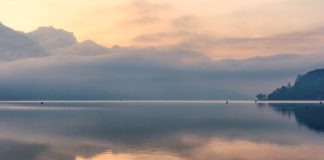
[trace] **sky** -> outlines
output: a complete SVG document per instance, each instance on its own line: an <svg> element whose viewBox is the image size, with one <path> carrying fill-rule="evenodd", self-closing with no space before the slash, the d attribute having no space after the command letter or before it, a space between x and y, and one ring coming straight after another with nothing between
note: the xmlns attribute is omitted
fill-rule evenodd
<svg viewBox="0 0 324 160"><path fill-rule="evenodd" d="M302 32L308 32L311 30L322 28L324 24L323 10L324 2L320 0L229 0L225 1L221 0L129 0L68 0L0 0L0 21L5 24L16 30L27 32L35 30L38 26L52 26L74 32L75 35L79 41L90 39L107 47L111 47L115 45L130 47L167 47L175 45L181 45L189 43L199 40L200 42L195 46L197 50L213 59L235 58L239 59L257 56L264 56L273 55L281 53L288 53L297 52L294 49L283 46L276 46L274 47L270 44L260 44L249 47L249 42L242 44L225 44L217 42L223 39L267 39L271 37L289 33ZM304 50L297 50L305 54Z"/></svg>
<svg viewBox="0 0 324 160"><path fill-rule="evenodd" d="M72 0L68 1L58 0L0 0L0 99L12 100L41 99L67 99L71 100L94 99L212 99L253 99L258 92L270 93L276 88L289 83L293 83L297 75L306 73L314 69L324 67L322 59L324 48L324 20L323 13L324 1L314 0L247 0L243 1L233 0L222 1L218 0L179 0L175 1L167 0L120 0L116 1L108 0Z"/></svg>

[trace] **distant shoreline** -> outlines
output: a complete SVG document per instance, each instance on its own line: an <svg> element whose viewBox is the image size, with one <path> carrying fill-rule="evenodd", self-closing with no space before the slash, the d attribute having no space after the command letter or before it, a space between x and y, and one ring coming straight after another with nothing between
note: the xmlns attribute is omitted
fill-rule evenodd
<svg viewBox="0 0 324 160"><path fill-rule="evenodd" d="M229 103L240 104L245 103L250 104L248 103L267 104L277 104L275 103L284 104L318 104L322 102L323 101L317 100L257 100L259 101L251 100L43 100L45 101L39 100L29 100L9 101L1 101L0 99L0 103L42 103L40 102L47 103L217 103L215 104L224 103Z"/></svg>

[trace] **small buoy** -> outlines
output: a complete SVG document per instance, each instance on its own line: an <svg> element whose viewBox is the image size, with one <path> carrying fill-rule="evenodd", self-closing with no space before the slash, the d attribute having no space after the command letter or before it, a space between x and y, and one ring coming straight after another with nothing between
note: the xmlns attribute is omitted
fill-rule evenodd
<svg viewBox="0 0 324 160"><path fill-rule="evenodd" d="M257 103L259 101L256 100L253 102Z"/></svg>
<svg viewBox="0 0 324 160"><path fill-rule="evenodd" d="M323 104L322 100L321 102L320 100L320 104Z"/></svg>
<svg viewBox="0 0 324 160"><path fill-rule="evenodd" d="M42 101L41 104L44 104Z"/></svg>
<svg viewBox="0 0 324 160"><path fill-rule="evenodd" d="M226 101L226 104L229 104L229 101Z"/></svg>

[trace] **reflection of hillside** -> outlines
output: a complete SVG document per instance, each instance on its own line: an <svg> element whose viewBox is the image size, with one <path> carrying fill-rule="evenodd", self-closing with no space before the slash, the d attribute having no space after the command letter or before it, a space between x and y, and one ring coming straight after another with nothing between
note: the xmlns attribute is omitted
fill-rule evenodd
<svg viewBox="0 0 324 160"><path fill-rule="evenodd" d="M278 112L288 116L294 115L298 123L307 127L312 130L319 132L324 132L324 105L308 104L269 104L269 106Z"/></svg>

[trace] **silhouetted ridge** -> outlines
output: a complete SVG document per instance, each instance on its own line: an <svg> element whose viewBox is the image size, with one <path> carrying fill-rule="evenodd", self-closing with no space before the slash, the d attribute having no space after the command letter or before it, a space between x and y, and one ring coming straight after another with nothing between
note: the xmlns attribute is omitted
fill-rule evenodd
<svg viewBox="0 0 324 160"><path fill-rule="evenodd" d="M25 58L30 57L35 57L42 56L46 55L46 51L45 51L35 42L24 33L22 32L16 31L0 23L0 61L7 61Z"/></svg>
<svg viewBox="0 0 324 160"><path fill-rule="evenodd" d="M317 69L307 73L304 75L299 75L296 80L294 85L293 86L289 84L286 86L281 86L283 87L277 89L268 95L267 98L270 100L320 100L324 99L324 69Z"/></svg>
<svg viewBox="0 0 324 160"><path fill-rule="evenodd" d="M53 27L39 27L38 29L27 34L28 36L36 42L43 48L47 50L51 50L54 49L67 47L77 43L77 42L76 38L72 32L69 32L62 29L57 29Z"/></svg>

